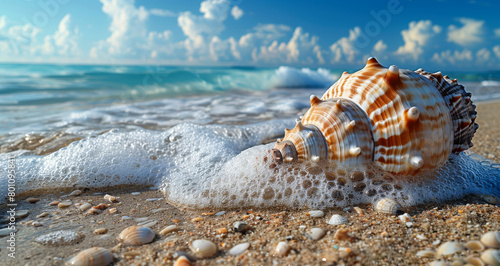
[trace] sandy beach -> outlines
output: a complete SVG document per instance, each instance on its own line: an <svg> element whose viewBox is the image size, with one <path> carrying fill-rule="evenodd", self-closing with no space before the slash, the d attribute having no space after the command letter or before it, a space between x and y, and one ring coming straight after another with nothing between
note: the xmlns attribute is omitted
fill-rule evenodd
<svg viewBox="0 0 500 266"><path fill-rule="evenodd" d="M1 236L0 251L3 265L63 265L72 255L91 247L101 247L109 249L114 257L115 265L172 265L179 256L184 256L197 265L336 265L422 265L437 260L432 251L425 257L416 256L417 252L427 249L434 251L445 242L456 241L464 244L472 240L477 240L488 231L500 230L500 206L478 195L472 195L456 201L432 204L403 209L401 213L407 213L406 220L394 215L377 213L371 205L355 206L343 209L324 209L322 215L307 209L251 209L229 210L221 209L193 210L179 209L167 203L162 192L148 188L126 187L122 188L83 190L81 195L69 196L72 190L42 195L31 194L20 195L17 199L17 210L29 210L28 216L16 220L15 259L9 257L8 240L10 236ZM479 129L475 135L472 151L498 163L500 159L500 102L477 103ZM136 224L144 224L152 229L156 235L152 243L136 246L128 246L121 244L117 237L123 229ZM214 243L218 250L207 259L190 249L192 242L199 239L205 239ZM464 249L440 258L447 263L464 263L468 255L480 256L480 252ZM94 206L105 204L93 215L77 208L87 202ZM334 213L347 218L347 224L331 225L327 222ZM49 238L42 236L64 230L67 237ZM248 248L237 251L230 249L241 243L249 243ZM105 193L117 197L116 203L104 199ZM62 208L57 206L56 202L71 202L70 206ZM28 196L41 199L34 203L26 202ZM235 222L242 222L247 225L236 229ZM281 242L285 243L278 252L276 246ZM170 232L165 232L164 228L171 225ZM326 233L322 236L321 230L312 228L320 228Z"/></svg>

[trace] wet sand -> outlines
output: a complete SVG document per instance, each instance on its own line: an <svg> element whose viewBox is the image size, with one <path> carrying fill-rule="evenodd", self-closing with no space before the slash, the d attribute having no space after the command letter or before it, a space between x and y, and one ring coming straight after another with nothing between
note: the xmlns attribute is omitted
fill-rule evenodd
<svg viewBox="0 0 500 266"><path fill-rule="evenodd" d="M15 260L9 257L8 236L0 238L0 255L3 265L63 265L68 258L82 250L96 246L110 249L115 258L115 265L172 265L179 255L184 255L197 265L248 265L295 264L326 265L330 264L365 265L420 265L435 261L435 257L427 258L416 257L416 253L427 248L435 249L446 241L458 241L465 244L468 240L477 240L486 232L500 229L500 208L498 204L487 203L482 197L475 195L451 202L418 206L401 210L411 215L411 221L403 221L396 215L376 213L371 205L355 206L360 208L324 209L324 217L311 217L308 209L293 210L289 209L193 210L179 209L167 203L161 192L147 188L128 188L109 190L84 190L81 196L67 196L71 190L60 193L28 196L41 198L37 203L30 203L23 200L29 195L19 196L17 210L29 210L29 216L17 221ZM500 159L500 102L477 104L479 130L475 134L473 151L498 163ZM140 246L123 246L116 238L124 228L141 223L148 223L156 235L154 242ZM217 245L219 251L211 258L202 259L189 249L189 244L196 239L208 239ZM79 237L66 243L40 244L34 241L37 237L60 230L75 232ZM104 203L110 205L98 214L88 214L75 207L87 201L94 206ZM470 250L464 250L441 258L449 263L465 259L468 255L481 254ZM230 255L228 251L239 243L250 243L249 249L238 255ZM347 224L331 225L327 223L332 214L339 214L348 219ZM327 234L318 240L311 239L311 228L322 228ZM250 228L244 232L237 232L232 225L238 221L246 222ZM50 206L51 201L70 200L72 205L66 208ZM289 249L283 254L276 254L276 245L280 242L286 242ZM179 230L162 235L158 233L168 225L177 225ZM102 197L107 193L117 197L119 202L108 202ZM93 233L97 228L106 228L108 233L102 234ZM37 218L42 212L47 212L46 216ZM109 212L115 208L117 212Z"/></svg>

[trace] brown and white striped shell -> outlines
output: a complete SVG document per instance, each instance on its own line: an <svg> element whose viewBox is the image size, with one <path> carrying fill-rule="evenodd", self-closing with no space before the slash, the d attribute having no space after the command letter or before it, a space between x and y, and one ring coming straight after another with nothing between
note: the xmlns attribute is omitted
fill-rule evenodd
<svg viewBox="0 0 500 266"><path fill-rule="evenodd" d="M395 174L408 175L437 168L447 161L451 153L458 153L472 146L471 140L478 126L475 122L476 114L475 107L470 99L471 95L461 85L438 72L431 74L420 69L416 71L398 69L396 66L384 67L374 58L369 58L365 67L359 71L352 74L344 72L341 77L321 98L311 96L311 107L293 129L286 129L285 137L277 142L273 150L273 158L279 162L290 162L317 161L325 159L342 163L346 165L353 165L374 161L384 170Z"/></svg>

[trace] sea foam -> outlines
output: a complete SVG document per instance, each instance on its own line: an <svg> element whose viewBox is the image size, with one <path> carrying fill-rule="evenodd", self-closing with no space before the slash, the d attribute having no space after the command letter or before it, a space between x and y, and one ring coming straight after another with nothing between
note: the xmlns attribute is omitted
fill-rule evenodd
<svg viewBox="0 0 500 266"><path fill-rule="evenodd" d="M382 197L393 197L405 206L434 201L442 201L461 197L468 194L481 194L500 195L500 170L475 160L464 154L453 155L445 166L423 178L404 179L382 172L374 165L361 165L347 170L340 164L275 164L272 160L270 151L274 144L263 144L266 140L282 133L282 128L294 126L291 120L273 120L252 125L238 126L180 124L166 131L139 130L128 132L113 130L103 134L86 138L54 153L44 156L35 156L20 152L0 155L0 161L7 162L9 156L15 156L17 192L44 189L52 192L64 187L105 187L125 184L132 185L152 185L160 188L172 204L192 208L287 207L340 207L362 203L370 203ZM1 173L0 194L3 201L7 195L7 173ZM1 170L8 170L5 164Z"/></svg>

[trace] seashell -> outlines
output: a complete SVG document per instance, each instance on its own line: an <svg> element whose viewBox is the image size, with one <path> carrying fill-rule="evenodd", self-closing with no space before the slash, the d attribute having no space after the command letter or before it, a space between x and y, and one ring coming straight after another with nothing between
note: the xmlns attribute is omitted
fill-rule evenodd
<svg viewBox="0 0 500 266"><path fill-rule="evenodd" d="M489 248L494 248L499 249L500 247L500 231L490 231L483 235L480 240L482 244Z"/></svg>
<svg viewBox="0 0 500 266"><path fill-rule="evenodd" d="M170 233L173 232L180 230L180 228L176 225L171 225L169 226L168 226L163 229L158 233L161 235L165 235Z"/></svg>
<svg viewBox="0 0 500 266"><path fill-rule="evenodd" d="M480 195L481 198L484 202L495 205L499 204L499 200L496 196L492 195L489 195L484 194Z"/></svg>
<svg viewBox="0 0 500 266"><path fill-rule="evenodd" d="M246 223L241 221L237 221L233 223L233 227L236 232L239 232L244 233L252 228Z"/></svg>
<svg viewBox="0 0 500 266"><path fill-rule="evenodd" d="M473 255L469 255L469 256L465 258L465 261L469 264L473 265L474 266L484 266L485 264L480 258Z"/></svg>
<svg viewBox="0 0 500 266"><path fill-rule="evenodd" d="M412 220L411 216L407 213L405 213L403 214L398 216L398 217L402 222L407 223L412 221Z"/></svg>
<svg viewBox="0 0 500 266"><path fill-rule="evenodd" d="M491 265L500 266L500 250L496 249L488 249L482 253L480 257L482 261L486 263Z"/></svg>
<svg viewBox="0 0 500 266"><path fill-rule="evenodd" d="M388 214L396 214L400 209L401 208L397 201L391 198L383 198L377 202L375 206L375 210L378 212Z"/></svg>
<svg viewBox="0 0 500 266"><path fill-rule="evenodd" d="M203 258L210 258L216 255L218 251L217 246L212 242L208 240L202 239L198 239L200 240L196 240L191 243L190 248L198 257Z"/></svg>
<svg viewBox="0 0 500 266"><path fill-rule="evenodd" d="M74 256L68 261L67 260L66 265L83 266L93 266L108 265L114 262L114 258L111 252L107 249L99 247L93 247L88 249L87 249L80 252Z"/></svg>
<svg viewBox="0 0 500 266"><path fill-rule="evenodd" d="M322 238L326 233L322 228L312 228L310 233L307 235L313 240L318 240Z"/></svg>
<svg viewBox="0 0 500 266"><path fill-rule="evenodd" d="M293 129L286 129L284 138L278 141L273 149L273 159L279 163L327 160L343 163L347 167L374 161L381 169L387 172L400 175L411 175L435 169L444 164L452 153L458 153L472 146L471 140L478 126L475 122L476 112L471 100L471 94L465 91L463 86L438 73L433 74L422 70L413 71L398 69L395 65L386 68L379 64L375 58L369 58L364 68L352 74L344 73L341 78L326 91L321 99L313 95L310 99L311 107Z"/></svg>
<svg viewBox="0 0 500 266"><path fill-rule="evenodd" d="M26 201L30 203L35 203L41 200L39 199L41 198L37 198L29 197L31 198L27 198Z"/></svg>
<svg viewBox="0 0 500 266"><path fill-rule="evenodd" d="M136 226L138 225L134 226L131 226L125 229L119 234L118 238L126 245L135 245L133 246L146 244L152 242L155 237L155 234L150 228L142 226Z"/></svg>
<svg viewBox="0 0 500 266"><path fill-rule="evenodd" d="M104 199L110 202L116 202L117 200L118 199L114 196L107 194L104 196Z"/></svg>
<svg viewBox="0 0 500 266"><path fill-rule="evenodd" d="M428 258L435 257L436 252L434 251L436 250L430 249L426 249L418 251L415 255L418 257L426 257Z"/></svg>
<svg viewBox="0 0 500 266"><path fill-rule="evenodd" d="M479 252L484 250L485 248L485 247L480 241L474 240L472 241L470 241L465 244L465 247L471 250L475 251L479 251Z"/></svg>
<svg viewBox="0 0 500 266"><path fill-rule="evenodd" d="M464 249L463 245L458 242L452 241L448 241L450 242L446 242L440 245L436 252L436 257L438 258L442 256L450 255L463 250Z"/></svg>
<svg viewBox="0 0 500 266"><path fill-rule="evenodd" d="M290 248L286 241L282 241L278 243L275 249L275 251L274 255L279 256L286 256L288 253Z"/></svg>
<svg viewBox="0 0 500 266"><path fill-rule="evenodd" d="M241 254L247 250L250 246L250 243L246 242L247 243L242 243L237 245L230 249L228 253L232 256L236 256Z"/></svg>
<svg viewBox="0 0 500 266"><path fill-rule="evenodd" d="M323 211L319 210L312 210L308 212L308 215L311 217L316 218L320 218L325 216L323 215L325 215Z"/></svg>
<svg viewBox="0 0 500 266"><path fill-rule="evenodd" d="M82 191L77 189L77 190L72 191L69 195L70 196L78 196L82 194Z"/></svg>
<svg viewBox="0 0 500 266"><path fill-rule="evenodd" d="M106 228L99 228L94 230L94 234L103 235L101 234L106 234L108 231L108 229Z"/></svg>
<svg viewBox="0 0 500 266"><path fill-rule="evenodd" d="M60 202L58 205L58 208L66 208L72 205L72 202L70 201L62 201L64 202Z"/></svg>
<svg viewBox="0 0 500 266"><path fill-rule="evenodd" d="M174 264L174 266L190 266L192 265L190 260L185 256L179 256L176 260Z"/></svg>
<svg viewBox="0 0 500 266"><path fill-rule="evenodd" d="M347 224L348 222L347 218L346 218L342 216L337 214L333 214L330 219L329 218L328 224L333 225Z"/></svg>
<svg viewBox="0 0 500 266"><path fill-rule="evenodd" d="M27 217L29 215L29 211L27 210L19 210L15 212L15 218L20 219Z"/></svg>

